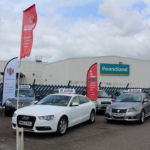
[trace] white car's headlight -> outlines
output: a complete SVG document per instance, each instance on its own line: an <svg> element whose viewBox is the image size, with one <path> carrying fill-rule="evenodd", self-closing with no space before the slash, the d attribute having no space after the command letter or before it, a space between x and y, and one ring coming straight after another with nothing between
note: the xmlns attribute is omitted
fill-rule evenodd
<svg viewBox="0 0 150 150"><path fill-rule="evenodd" d="M48 120L46 121L53 120L54 119L54 115L47 115L45 116L38 116L38 119L41 120Z"/></svg>
<svg viewBox="0 0 150 150"><path fill-rule="evenodd" d="M15 113L14 112L13 117L17 117L17 114Z"/></svg>
<svg viewBox="0 0 150 150"><path fill-rule="evenodd" d="M129 112L137 112L138 110L136 108L132 107L133 108L129 108L128 111Z"/></svg>

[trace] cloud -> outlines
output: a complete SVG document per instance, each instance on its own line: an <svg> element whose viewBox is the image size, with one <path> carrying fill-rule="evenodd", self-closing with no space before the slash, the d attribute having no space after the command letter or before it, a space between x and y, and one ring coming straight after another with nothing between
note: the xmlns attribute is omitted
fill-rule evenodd
<svg viewBox="0 0 150 150"><path fill-rule="evenodd" d="M57 5L58 7L58 5L61 6L79 6L84 5L88 3L90 3L96 0L72 0L68 1L64 0L55 0L53 3Z"/></svg>
<svg viewBox="0 0 150 150"><path fill-rule="evenodd" d="M110 22L115 26L117 27L120 32L120 33L125 35L136 34L138 32L139 32L144 29L145 25L144 27L143 19L139 12L134 10L127 10L120 7L118 3L116 3L116 0L105 0L105 1L102 6L101 4L100 11L101 13L107 16ZM132 4L131 1L130 4Z"/></svg>
<svg viewBox="0 0 150 150"><path fill-rule="evenodd" d="M51 62L62 59L76 57L108 56L113 55L131 57L145 59L150 59L149 48L150 50L150 24L149 13L150 4L148 0L109 0L99 1L99 17L88 17L84 18L76 15L76 18L64 16L59 9L66 9L70 7L83 6L89 3L95 2L98 0L72 0L68 1L64 0L45 0L41 1L31 0L27 0L26 2L22 2L19 0L9 1L11 0L2 0L0 3L1 8L0 21L0 44L1 54L0 59L11 59L12 57L19 56L20 50L21 29L22 19L22 11L29 6L34 3L36 3L37 10L38 14L38 23L34 31L34 40L31 55L29 59L34 60L35 56L39 56L43 58L43 60ZM145 3L147 7L138 9L134 7L138 2L138 7L141 2ZM7 3L9 9L4 7ZM105 17L101 17L102 14Z"/></svg>

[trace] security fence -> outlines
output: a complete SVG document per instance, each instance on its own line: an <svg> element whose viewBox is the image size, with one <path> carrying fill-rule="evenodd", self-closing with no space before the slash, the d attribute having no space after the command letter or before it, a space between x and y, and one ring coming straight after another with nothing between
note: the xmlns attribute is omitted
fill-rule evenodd
<svg viewBox="0 0 150 150"><path fill-rule="evenodd" d="M75 89L75 90L77 94L82 94L86 92L86 87L84 86L75 86L69 85L71 86L63 85L46 85L36 84L34 85L30 85L32 89L33 89L35 93L36 99L40 100L41 99L47 95L50 94L59 92L58 91L58 89L63 88L71 88ZM120 92L124 90L130 89L132 88L118 87L100 87L100 90L104 90L110 95L115 95L116 92ZM1 105L3 89L2 86L3 88L3 84L1 83L0 83L0 105ZM150 91L150 88L141 88L144 91ZM138 88L134 87L136 88L133 89L140 89Z"/></svg>
<svg viewBox="0 0 150 150"><path fill-rule="evenodd" d="M37 99L40 99L44 97L49 94L56 93L57 93L60 88L68 88L75 89L76 93L81 94L86 90L86 87L82 86L72 86L58 85L32 85L32 89L33 88Z"/></svg>

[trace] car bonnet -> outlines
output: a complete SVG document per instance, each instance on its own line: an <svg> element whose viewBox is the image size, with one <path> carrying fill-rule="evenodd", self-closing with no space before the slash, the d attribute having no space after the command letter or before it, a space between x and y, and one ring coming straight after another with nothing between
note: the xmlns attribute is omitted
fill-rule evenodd
<svg viewBox="0 0 150 150"><path fill-rule="evenodd" d="M23 108L18 109L15 113L18 114L28 115L35 116L50 115L52 114L53 115L57 113L59 113L66 110L67 108L68 107L60 106L44 105L30 105L32 106L28 106Z"/></svg>
<svg viewBox="0 0 150 150"><path fill-rule="evenodd" d="M116 109L121 108L126 108L127 109L133 107L140 107L141 105L141 103L136 102L138 103L128 102L115 102L111 104L111 108L118 108Z"/></svg>

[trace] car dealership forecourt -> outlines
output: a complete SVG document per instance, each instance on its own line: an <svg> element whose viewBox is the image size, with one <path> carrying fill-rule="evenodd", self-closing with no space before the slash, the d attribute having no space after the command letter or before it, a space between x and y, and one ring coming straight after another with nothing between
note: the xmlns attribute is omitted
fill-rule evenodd
<svg viewBox="0 0 150 150"><path fill-rule="evenodd" d="M91 111L84 113L88 116L86 116L80 120L77 120L70 124L69 120L69 116L67 119L66 115L69 110L73 109L73 115L78 113L74 113L75 109L78 112L76 109L82 105L84 104L76 103L76 102L71 105L71 101L74 97L78 96L85 97L85 96L77 94L63 94L68 96L72 97L68 103L68 105L66 106L59 106L54 109L51 108L52 112L47 113L46 111L52 106L47 106L44 104L40 106L37 104L22 108L23 109L18 109L14 114L13 118L12 119L12 125L13 129L15 129L17 116L19 116L18 118L18 122L17 122L20 127L24 127L24 130L30 132L56 132L62 135L66 133L67 129L68 128L75 125L85 121L90 121L94 122L95 118L94 116L96 112L95 104L89 101L88 103L92 103L92 108L90 109L86 109L86 111L89 110ZM99 77L99 82L101 77L103 80L101 86L106 86L110 87L116 85L124 85L119 82L111 82L114 79L120 78L124 81L128 78L129 80L131 75L132 78L132 74L131 65L127 64L128 72L125 73L120 75L116 74L110 74L110 72L105 72L105 74L100 74L100 68L102 63L97 66L99 66L99 73L98 71ZM130 82L129 87L133 84L130 83L134 83L133 85L142 86L144 88L145 88L144 84L137 84L141 82ZM78 82L71 80L71 84L75 84L84 83L84 81L80 82L79 83L80 79L78 79ZM111 81L109 83L104 82L106 78L110 78L108 77L113 78L107 81ZM25 75L24 80L22 77L22 82L26 83L25 82L25 78L28 78ZM107 71L111 71L114 69L110 70L107 70L107 69L102 72ZM144 104L145 103L149 103L150 102L145 100ZM59 94L51 94L51 96L54 95L61 95ZM111 67L113 66L110 62L109 66ZM34 67L35 63L37 66L39 62L35 62ZM80 112L83 112L84 109L82 108ZM41 61L39 65L43 65ZM62 107L64 108L62 109L58 109L58 108ZM62 117L60 111L63 112ZM57 113L56 114L56 115L52 113L53 112ZM103 63L106 67L106 63ZM116 64L115 62L115 66L119 66ZM120 112L122 108L119 108ZM48 126L50 122L51 126ZM67 107L67 110L63 109L66 108ZM73 68L76 69L80 69L78 68ZM129 83L127 82L123 82L124 83ZM117 116L120 117L124 117L122 116ZM63 83L67 83L67 81ZM145 113L141 115L145 115ZM118 115L122 115L124 114L120 114ZM81 77L76 76L79 78ZM133 107L132 112L134 109ZM37 77L35 74L34 77L36 76ZM80 75L80 70L79 73ZM65 104L67 103L62 103ZM43 108L40 107L42 106ZM71 114L70 117L71 119Z"/></svg>
<svg viewBox="0 0 150 150"><path fill-rule="evenodd" d="M147 79L147 82L140 82L143 77L143 73L146 79L148 75L148 71L145 66L148 66L150 62L148 61L144 61L130 58L109 56L111 57L104 57L82 58L78 58L68 59L52 63L43 63L42 61L30 62L23 62L22 66L23 66L24 70L20 71L25 75L21 78L21 82L24 84L29 84L33 81L44 84L46 83L59 84L65 84L63 85L70 83L70 85L85 85L86 79L85 75L87 72L89 64L91 65L91 63L95 61L99 62L98 65L98 78L99 88L104 86L107 87L117 86L122 87L127 87L125 86L131 87L135 86L137 88L139 87L148 88L149 80ZM37 66L42 66L43 70L43 72L40 71ZM143 65L143 67L140 67L138 71L137 69L137 65ZM54 67L56 69L56 73L54 69ZM56 80L59 78L61 80ZM61 64L61 67L58 66ZM29 73L27 70L28 67ZM30 78L28 78L28 74ZM65 73L67 72L68 74ZM141 73L142 75L139 74ZM135 77L136 74L136 79Z"/></svg>

